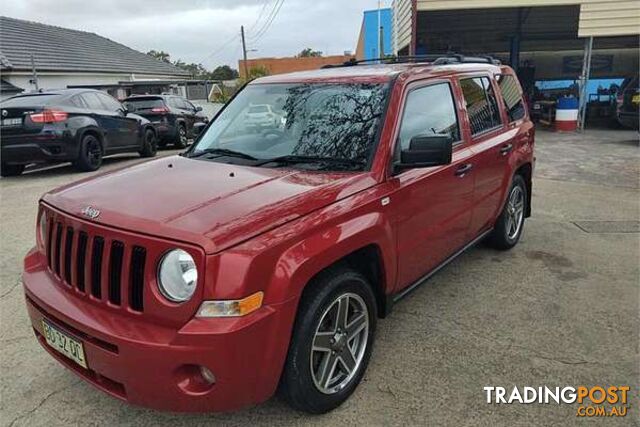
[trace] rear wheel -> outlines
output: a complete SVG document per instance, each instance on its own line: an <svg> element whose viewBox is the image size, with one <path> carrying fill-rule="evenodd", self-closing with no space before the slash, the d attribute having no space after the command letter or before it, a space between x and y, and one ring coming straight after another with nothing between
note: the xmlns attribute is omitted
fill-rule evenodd
<svg viewBox="0 0 640 427"><path fill-rule="evenodd" d="M187 147L187 145L188 141L186 128L184 124L180 124L178 127L178 132L176 137L175 146L178 148L183 148Z"/></svg>
<svg viewBox="0 0 640 427"><path fill-rule="evenodd" d="M11 165L3 163L0 166L0 176L5 177L16 176L21 175L25 168L25 165Z"/></svg>
<svg viewBox="0 0 640 427"><path fill-rule="evenodd" d="M523 231L527 200L527 189L525 181L521 175L515 175L509 191L506 203L488 240L489 245L497 249L504 250L510 249L517 244Z"/></svg>
<svg viewBox="0 0 640 427"><path fill-rule="evenodd" d="M153 157L156 155L158 146L157 145L157 140L155 132L151 129L146 129L143 138L143 144L142 148L139 152L142 157Z"/></svg>
<svg viewBox="0 0 640 427"><path fill-rule="evenodd" d="M84 136L81 143L79 156L75 163L78 170L83 171L95 171L101 166L103 158L103 152L101 142L93 135L89 134Z"/></svg>
<svg viewBox="0 0 640 427"><path fill-rule="evenodd" d="M301 300L287 360L281 383L281 394L294 408L311 413L324 413L336 408L350 396L360 382L365 372L371 355L377 318L375 298L369 284L361 274L353 270L344 268L335 268L324 273L310 285Z"/></svg>

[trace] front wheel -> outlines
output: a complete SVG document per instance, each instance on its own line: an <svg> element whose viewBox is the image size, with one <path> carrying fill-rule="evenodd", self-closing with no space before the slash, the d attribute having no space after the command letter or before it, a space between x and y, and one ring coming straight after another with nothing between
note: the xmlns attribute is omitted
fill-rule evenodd
<svg viewBox="0 0 640 427"><path fill-rule="evenodd" d="M364 375L372 352L377 316L375 299L372 289L366 279L359 272L346 268L328 270L312 283L302 297L281 384L281 393L291 406L303 411L317 414L327 412L339 406L352 394Z"/></svg>
<svg viewBox="0 0 640 427"><path fill-rule="evenodd" d="M155 132L151 129L146 129L143 138L143 144L142 148L138 153L143 157L154 157L157 152L157 140Z"/></svg>
<svg viewBox="0 0 640 427"><path fill-rule="evenodd" d="M185 125L180 125L178 126L178 130L175 143L175 147L178 148L186 148L188 143L187 132Z"/></svg>
<svg viewBox="0 0 640 427"><path fill-rule="evenodd" d="M489 245L497 249L504 250L510 249L517 244L523 231L527 200L527 187L522 175L515 175L512 182L505 205L488 240Z"/></svg>

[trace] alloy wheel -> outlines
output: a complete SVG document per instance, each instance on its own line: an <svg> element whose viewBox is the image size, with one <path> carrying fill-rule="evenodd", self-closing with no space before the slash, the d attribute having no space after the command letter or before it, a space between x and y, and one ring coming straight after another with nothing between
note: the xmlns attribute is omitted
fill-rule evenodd
<svg viewBox="0 0 640 427"><path fill-rule="evenodd" d="M363 299L355 293L347 293L341 295L332 302L323 314L317 328L313 339L310 363L313 380L317 389L324 394L334 394L345 388L357 373L362 363L367 345L369 330L369 315L367 307Z"/></svg>
<svg viewBox="0 0 640 427"><path fill-rule="evenodd" d="M515 186L510 193L507 205L506 216L507 214L506 223L506 227L507 237L512 240L516 238L521 229L524 215L524 192L520 186Z"/></svg>

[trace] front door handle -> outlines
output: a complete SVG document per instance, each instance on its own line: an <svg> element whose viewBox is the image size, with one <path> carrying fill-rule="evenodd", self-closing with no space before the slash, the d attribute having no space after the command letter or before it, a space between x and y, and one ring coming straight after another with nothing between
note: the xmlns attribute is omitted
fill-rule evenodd
<svg viewBox="0 0 640 427"><path fill-rule="evenodd" d="M506 155L513 150L513 145L510 143L501 147L500 150L501 155Z"/></svg>
<svg viewBox="0 0 640 427"><path fill-rule="evenodd" d="M460 177L464 177L467 173L471 171L473 167L473 165L469 163L460 166L456 169L455 174L456 176Z"/></svg>

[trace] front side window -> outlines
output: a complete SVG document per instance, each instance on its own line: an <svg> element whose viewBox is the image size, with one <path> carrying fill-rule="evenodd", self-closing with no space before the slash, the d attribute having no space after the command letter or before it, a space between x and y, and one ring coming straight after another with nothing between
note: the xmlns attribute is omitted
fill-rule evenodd
<svg viewBox="0 0 640 427"><path fill-rule="evenodd" d="M492 87L488 78L484 77L464 79L460 81L468 115L471 125L471 129L472 135L476 135L499 126L501 121L496 99Z"/></svg>
<svg viewBox="0 0 640 427"><path fill-rule="evenodd" d="M356 165L353 169L363 169L373 151L387 96L389 84L357 83L350 84L334 83L298 83L294 84L257 84L246 86L218 116L190 153L191 158L204 153L222 149L243 153L256 159L252 166L277 166L264 160L293 156L332 160L324 165L317 161L312 167L301 162L295 166L329 169L339 161Z"/></svg>
<svg viewBox="0 0 640 427"><path fill-rule="evenodd" d="M448 83L441 83L415 89L408 94L403 113L400 131L400 149L408 149L411 138L417 136L440 135L450 136L454 142L459 140L459 129L451 87Z"/></svg>
<svg viewBox="0 0 640 427"><path fill-rule="evenodd" d="M521 119L525 117L525 109L520 89L515 77L511 75L498 75L497 79L507 112L509 118L509 122L513 122Z"/></svg>

